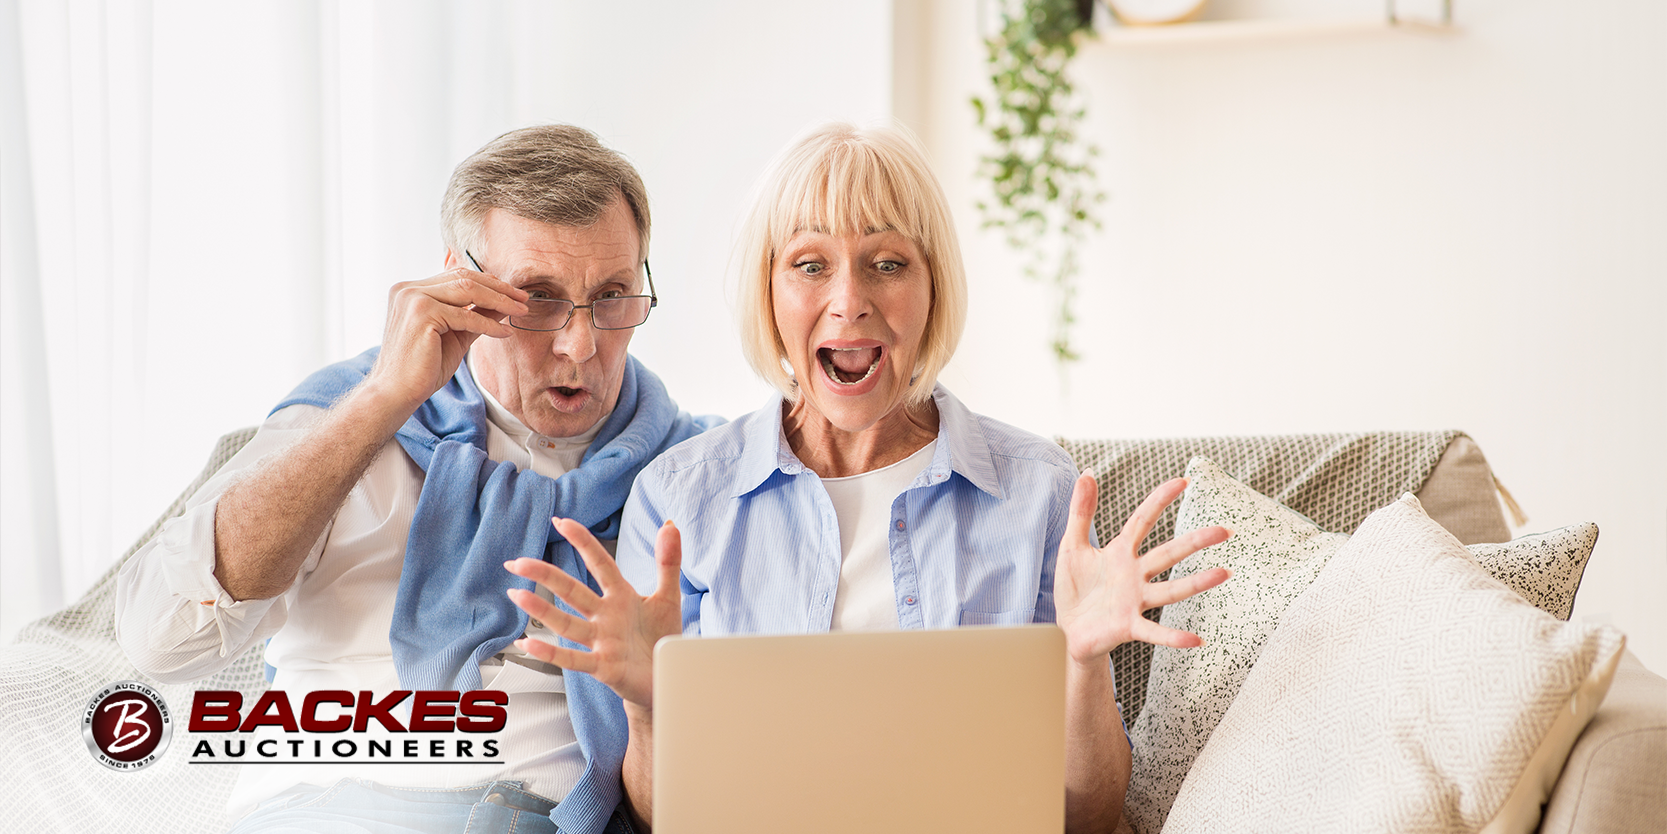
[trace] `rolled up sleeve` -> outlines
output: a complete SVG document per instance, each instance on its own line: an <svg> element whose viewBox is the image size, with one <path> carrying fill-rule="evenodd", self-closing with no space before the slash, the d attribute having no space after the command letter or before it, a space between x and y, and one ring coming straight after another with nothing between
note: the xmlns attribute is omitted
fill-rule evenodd
<svg viewBox="0 0 1667 834"><path fill-rule="evenodd" d="M184 513L172 519L123 565L117 576L115 631L118 644L139 671L164 683L184 683L208 677L225 668L251 647L275 634L285 623L294 585L287 593L268 599L234 600L215 577L215 515L218 499L241 475L242 471L297 439L310 415L300 405L276 414L238 454L188 501ZM316 564L330 531L328 525L303 564L302 575Z"/></svg>

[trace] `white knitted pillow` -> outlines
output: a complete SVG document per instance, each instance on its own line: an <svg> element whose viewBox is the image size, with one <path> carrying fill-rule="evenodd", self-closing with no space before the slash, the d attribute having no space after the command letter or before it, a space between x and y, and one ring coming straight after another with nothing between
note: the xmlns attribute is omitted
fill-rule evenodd
<svg viewBox="0 0 1667 834"><path fill-rule="evenodd" d="M1572 745L1606 693L1626 639L1610 626L1563 623L1534 607L1482 569L1456 539L1427 517L1411 494L1371 515L1287 611L1184 781L1165 826L1166 834L1248 831L1530 831Z"/></svg>
<svg viewBox="0 0 1667 834"><path fill-rule="evenodd" d="M1171 572L1175 578L1218 564L1232 569L1235 576L1219 589L1164 607L1162 624L1200 634L1206 644L1196 649L1155 648L1144 708L1130 728L1134 764L1124 812L1134 831L1149 834L1160 832L1183 779L1236 695L1265 643L1292 601L1305 590L1348 536L1325 532L1307 518L1240 483L1207 458L1195 457L1185 471L1190 483L1178 510L1177 533L1218 524L1235 531L1231 539L1185 560ZM1489 572L1550 614L1566 619L1597 535L1596 525L1582 524L1501 544L1472 545L1468 549Z"/></svg>

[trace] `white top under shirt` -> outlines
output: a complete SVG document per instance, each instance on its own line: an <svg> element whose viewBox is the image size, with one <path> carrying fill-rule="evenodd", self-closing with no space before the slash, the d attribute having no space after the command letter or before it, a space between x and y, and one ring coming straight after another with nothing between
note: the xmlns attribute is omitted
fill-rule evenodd
<svg viewBox="0 0 1667 834"><path fill-rule="evenodd" d="M251 466L303 437L323 410L300 404L272 414L256 435L119 573L116 627L118 641L137 666L163 682L190 682L209 677L269 636L266 660L279 670L272 688L286 690L296 705L306 690L372 690L378 699L401 687L392 657L389 634L408 532L425 474L394 440L390 440L356 485L312 549L288 592L267 600L234 601L214 578L214 512L218 497ZM481 665L482 688L509 692L506 729L496 736L503 765L465 764L382 765L244 764L227 806L232 820L294 784L330 785L347 776L405 787L454 787L501 779L521 779L526 790L559 801L577 782L586 767L571 724L559 669L538 663L512 647ZM578 466L606 416L582 437L550 438L533 433L487 393L488 457L554 478ZM527 634L554 642L550 631L533 625Z"/></svg>
<svg viewBox="0 0 1667 834"><path fill-rule="evenodd" d="M899 628L895 587L888 543L892 503L931 462L936 443L934 439L908 457L891 465L853 476L821 479L835 510L841 539L842 556L839 580L832 612L831 629L835 631L894 630Z"/></svg>

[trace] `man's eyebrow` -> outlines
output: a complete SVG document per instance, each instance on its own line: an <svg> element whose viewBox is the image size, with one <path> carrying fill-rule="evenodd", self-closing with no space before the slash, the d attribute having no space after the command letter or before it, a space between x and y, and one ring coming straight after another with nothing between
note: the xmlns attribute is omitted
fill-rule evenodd
<svg viewBox="0 0 1667 834"><path fill-rule="evenodd" d="M540 284L566 289L568 282L554 274L542 271L526 275L512 275L504 279L517 288ZM629 287L639 273L635 271L621 271L603 277L592 283L581 284L579 289L586 294L609 284L622 284Z"/></svg>

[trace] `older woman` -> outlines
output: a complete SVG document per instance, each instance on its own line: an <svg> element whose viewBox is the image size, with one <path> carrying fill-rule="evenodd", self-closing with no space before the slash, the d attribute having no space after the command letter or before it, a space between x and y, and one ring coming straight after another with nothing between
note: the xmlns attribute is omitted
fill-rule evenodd
<svg viewBox="0 0 1667 834"><path fill-rule="evenodd" d="M1116 709L1108 652L1131 639L1176 646L1199 645L1197 636L1156 626L1140 611L1187 597L1227 579L1221 568L1162 584L1147 581L1187 555L1228 537L1221 527L1197 531L1137 557L1138 547L1158 515L1185 487L1180 479L1158 488L1105 548L1095 548L1091 524L1096 485L1051 441L974 414L935 380L956 346L966 315L965 277L946 202L917 145L901 131L831 125L790 145L766 176L742 240L742 324L748 360L781 391L763 409L673 448L644 469L627 504L615 568L579 524L557 520L558 529L581 549L599 583L601 595L531 559L508 564L512 571L546 584L581 616L574 617L525 592L511 592L518 605L591 652L578 652L527 640L526 651L607 682L625 701L633 732L625 763L626 788L648 809L653 643L666 634L788 633L1058 622L1068 645L1067 824L1073 830L1109 830L1120 811L1129 771L1129 750Z"/></svg>

